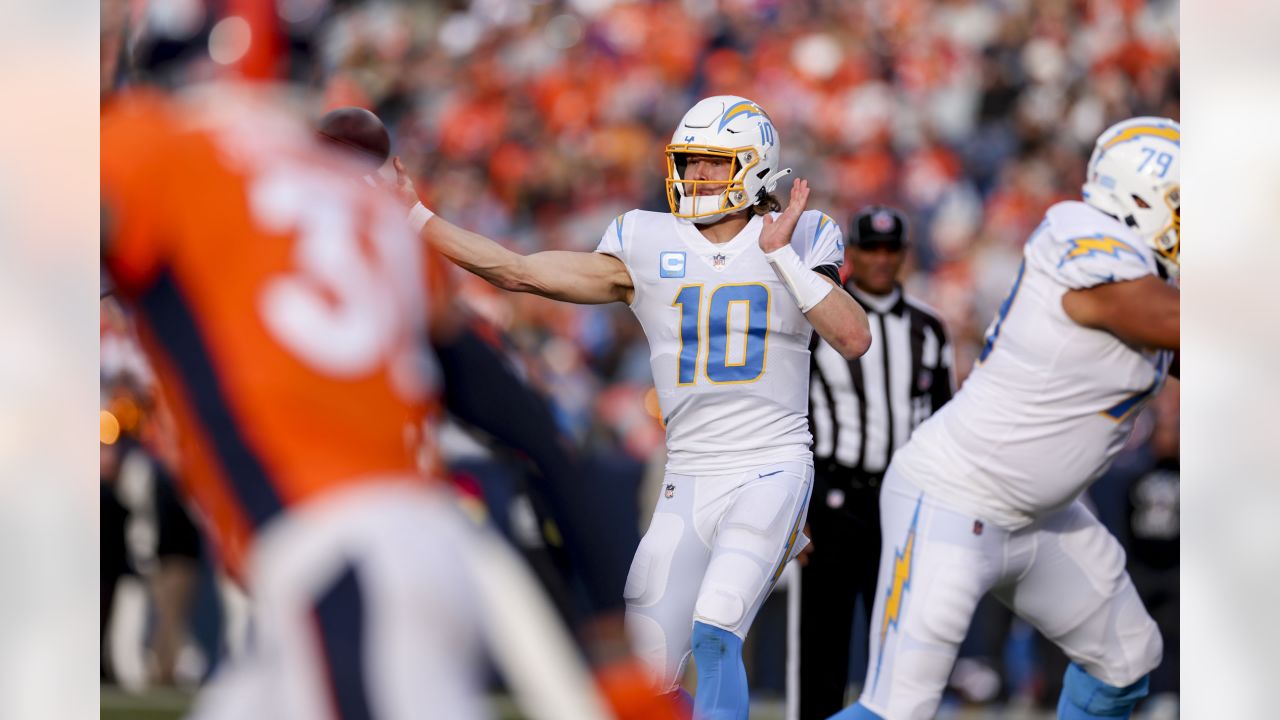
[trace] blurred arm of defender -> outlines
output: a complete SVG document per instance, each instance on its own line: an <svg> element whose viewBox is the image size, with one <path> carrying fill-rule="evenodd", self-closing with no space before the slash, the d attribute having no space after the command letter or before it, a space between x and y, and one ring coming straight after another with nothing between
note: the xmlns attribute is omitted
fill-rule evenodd
<svg viewBox="0 0 1280 720"><path fill-rule="evenodd" d="M634 293L631 278L622 261L607 255L589 252L545 251L525 256L507 249L489 238L458 227L437 216L431 216L418 232L427 243L459 266L504 290L532 293L553 299L582 304L601 304L618 301L630 303ZM397 156L393 162L397 173L396 192L408 206L418 203L416 191L400 160Z"/></svg>
<svg viewBox="0 0 1280 720"><path fill-rule="evenodd" d="M1180 333L1180 291L1153 274L1138 279L1102 284L1090 288L1069 290L1062 298L1063 309L1072 320L1085 327L1107 331L1126 343L1146 348L1178 350Z"/></svg>
<svg viewBox="0 0 1280 720"><path fill-rule="evenodd" d="M597 483L585 482L583 467L569 439L560 434L547 399L517 376L500 352L469 325L450 338L433 338L433 345L445 380L443 387L445 408L458 419L490 435L497 443L526 455L538 471L530 475L530 483L544 500L564 538L571 568L586 589L594 613L621 613L623 609L622 589L630 559L627 537L600 508L609 500L601 494ZM452 313L465 318L468 313L455 306Z"/></svg>

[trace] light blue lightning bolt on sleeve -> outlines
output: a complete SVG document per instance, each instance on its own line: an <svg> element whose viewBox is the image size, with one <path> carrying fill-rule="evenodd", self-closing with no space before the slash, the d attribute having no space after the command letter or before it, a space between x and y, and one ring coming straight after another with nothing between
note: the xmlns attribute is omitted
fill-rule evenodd
<svg viewBox="0 0 1280 720"><path fill-rule="evenodd" d="M605 230L595 252L612 255L627 263L628 259L627 239L633 236L634 222L629 222L634 211L619 215L611 222Z"/></svg>
<svg viewBox="0 0 1280 720"><path fill-rule="evenodd" d="M828 265L841 266L844 260L844 246L841 228L829 215L817 210L806 210L802 215L792 235L792 247L807 267L812 268Z"/></svg>
<svg viewBox="0 0 1280 720"><path fill-rule="evenodd" d="M1157 272L1153 251L1131 229L1116 219L1081 202L1062 202L1050 208L1043 222L1028 241L1025 251L1028 267L1040 270L1068 289L1083 289L1105 283L1132 280Z"/></svg>

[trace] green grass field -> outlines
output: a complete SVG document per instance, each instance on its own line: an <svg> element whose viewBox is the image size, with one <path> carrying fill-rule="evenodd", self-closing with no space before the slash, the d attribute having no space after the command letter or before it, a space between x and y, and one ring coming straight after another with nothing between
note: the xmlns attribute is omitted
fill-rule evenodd
<svg viewBox="0 0 1280 720"><path fill-rule="evenodd" d="M180 718L190 704L191 694L169 690L153 690L138 694L129 693L118 689L103 686L100 697L101 715L102 720L168 720Z"/></svg>
<svg viewBox="0 0 1280 720"><path fill-rule="evenodd" d="M152 690L139 694L129 693L116 688L104 687L101 692L101 720L178 720L190 705L191 694L173 690ZM981 709L951 711L939 714L939 718L949 718L953 720L1051 720L1054 714L1011 710ZM767 700L754 703L750 714L751 720L784 720L784 702ZM494 716L497 720L525 720L510 699L504 696L495 696L493 700Z"/></svg>

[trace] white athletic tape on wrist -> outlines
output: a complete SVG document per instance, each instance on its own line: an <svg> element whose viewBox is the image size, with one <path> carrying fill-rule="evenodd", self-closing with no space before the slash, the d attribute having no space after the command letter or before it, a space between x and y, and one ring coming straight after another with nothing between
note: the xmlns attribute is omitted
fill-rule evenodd
<svg viewBox="0 0 1280 720"><path fill-rule="evenodd" d="M804 265L790 244L764 255L767 260L787 288L802 312L806 313L824 299L833 288L824 278Z"/></svg>
<svg viewBox="0 0 1280 720"><path fill-rule="evenodd" d="M433 212L424 206L421 202L417 202L411 209L408 218L409 223L415 234L419 234L427 222L434 216Z"/></svg>

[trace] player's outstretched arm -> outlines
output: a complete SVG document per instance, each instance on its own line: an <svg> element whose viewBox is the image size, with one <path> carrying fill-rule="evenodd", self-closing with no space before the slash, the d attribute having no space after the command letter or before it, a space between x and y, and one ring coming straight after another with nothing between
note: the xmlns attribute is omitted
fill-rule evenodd
<svg viewBox="0 0 1280 720"><path fill-rule="evenodd" d="M630 302L633 290L630 276L622 262L611 256L589 252L545 251L526 256L512 251L485 236L466 230L433 215L419 205L415 205L414 213L418 214L420 224L414 227L422 239L456 264L502 289L537 294L553 299L583 304L601 304L615 301ZM393 160L397 175L397 192L407 205L418 203L415 191L398 157Z"/></svg>
<svg viewBox="0 0 1280 720"><path fill-rule="evenodd" d="M805 208L809 194L808 182L799 178L792 185L791 196L786 210L775 220L767 214L763 219L764 226L760 238L760 246L769 262L816 331L844 357L851 360L863 356L870 346L871 338L868 318L859 304L835 282L805 266L791 247L791 238L799 219Z"/></svg>
<svg viewBox="0 0 1280 720"><path fill-rule="evenodd" d="M461 267L505 290L537 294L553 299L582 304L600 304L618 301L629 302L632 289L630 276L622 262L614 257L597 253L562 251L545 251L525 256L507 249L486 237L458 227L437 216L429 220L418 234L430 245Z"/></svg>
<svg viewBox="0 0 1280 720"><path fill-rule="evenodd" d="M1063 309L1071 319L1082 326L1108 331L1125 342L1146 348L1178 350L1180 330L1180 291L1152 274L1139 279L1101 284L1090 288L1068 290L1062 298Z"/></svg>

